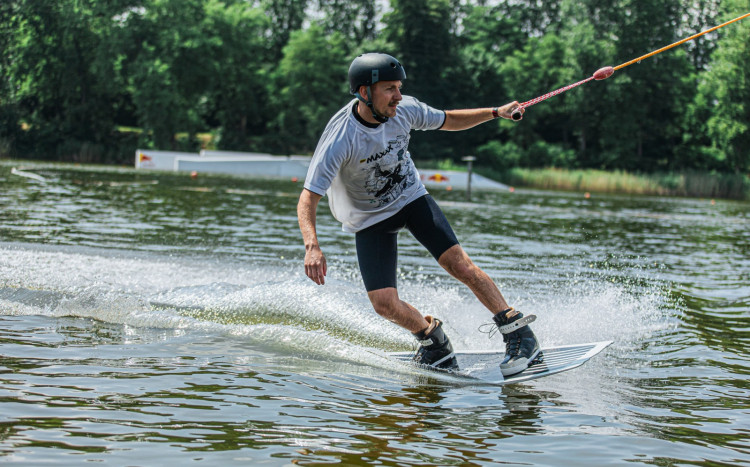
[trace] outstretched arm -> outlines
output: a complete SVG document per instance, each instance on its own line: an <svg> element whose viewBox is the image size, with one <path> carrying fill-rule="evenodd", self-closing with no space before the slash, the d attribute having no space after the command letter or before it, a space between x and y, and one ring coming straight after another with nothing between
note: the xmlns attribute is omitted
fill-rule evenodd
<svg viewBox="0 0 750 467"><path fill-rule="evenodd" d="M478 108L476 109L450 110L446 111L446 119L444 125L439 129L447 131L455 131L464 130L493 119L496 118L493 112L493 108ZM515 101L497 108L497 117L502 117L507 119L511 119L511 114L520 104ZM522 114L525 109L521 109Z"/></svg>
<svg viewBox="0 0 750 467"><path fill-rule="evenodd" d="M322 285L325 283L325 277L327 273L326 259L319 246L316 230L316 214L317 206L322 196L315 193L307 189L303 189L299 199L297 208L298 220L305 247L305 258L304 262L306 275L317 284Z"/></svg>

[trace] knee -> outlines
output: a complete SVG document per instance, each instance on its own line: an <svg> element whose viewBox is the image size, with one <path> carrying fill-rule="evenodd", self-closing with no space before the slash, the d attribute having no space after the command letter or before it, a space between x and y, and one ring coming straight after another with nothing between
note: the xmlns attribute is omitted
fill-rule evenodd
<svg viewBox="0 0 750 467"><path fill-rule="evenodd" d="M456 277L462 280L470 280L477 275L477 267L470 261L462 261L452 266L452 274Z"/></svg>
<svg viewBox="0 0 750 467"><path fill-rule="evenodd" d="M372 305L377 314L388 319L395 314L399 299L396 292L387 292L382 290L380 291L371 292L368 294Z"/></svg>
<svg viewBox="0 0 750 467"><path fill-rule="evenodd" d="M450 261L447 261L442 265L446 270L450 274L454 277L463 282L471 282L477 278L480 272L479 268L465 255L455 258Z"/></svg>

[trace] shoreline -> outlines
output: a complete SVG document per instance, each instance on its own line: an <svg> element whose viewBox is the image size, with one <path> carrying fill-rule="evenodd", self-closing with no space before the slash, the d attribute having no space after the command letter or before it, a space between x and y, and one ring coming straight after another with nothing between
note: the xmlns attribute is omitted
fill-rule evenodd
<svg viewBox="0 0 750 467"><path fill-rule="evenodd" d="M509 186L511 190L515 188L526 188L573 192L619 194L695 198L726 199L744 201L750 200L750 178L746 175L690 171L643 174L620 171L609 171L593 169L529 168L514 168L501 172L485 169L475 165L473 169L475 173ZM68 162L34 159L0 158L0 165L66 165L77 166L88 165L100 167L129 168L120 164L102 164L83 162ZM420 170L434 169L467 172L467 166L450 161L433 161L421 160L415 162Z"/></svg>
<svg viewBox="0 0 750 467"><path fill-rule="evenodd" d="M691 171L644 174L631 173L622 171L606 171L590 169L575 170L550 168L542 169L531 169L513 168L504 175L509 184L518 186L565 191L575 191L620 194L699 198L715 198L747 201L750 197L750 178L740 174L727 174Z"/></svg>
<svg viewBox="0 0 750 467"><path fill-rule="evenodd" d="M715 198L745 201L750 200L750 176L738 174L703 172L693 170L650 173L634 173L616 170L611 171L592 169L536 168L512 168L505 171L495 171L475 165L473 170L477 173L515 188L526 188L572 192L602 193L697 198ZM467 171L466 166L450 161L418 161L418 168L437 168L444 170Z"/></svg>

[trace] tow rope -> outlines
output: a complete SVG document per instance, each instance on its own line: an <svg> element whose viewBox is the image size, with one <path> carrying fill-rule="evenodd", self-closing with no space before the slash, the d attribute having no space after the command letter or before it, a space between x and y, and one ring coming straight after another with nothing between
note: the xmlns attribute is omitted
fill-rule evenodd
<svg viewBox="0 0 750 467"><path fill-rule="evenodd" d="M564 92L593 80L603 80L611 76L616 71L665 51L689 41L748 17L750 17L750 12L724 23L688 37L669 45L614 67L610 66L604 67L598 70L590 77L575 83L566 86L520 104L511 114L512 119L516 121L523 119L521 110Z"/></svg>

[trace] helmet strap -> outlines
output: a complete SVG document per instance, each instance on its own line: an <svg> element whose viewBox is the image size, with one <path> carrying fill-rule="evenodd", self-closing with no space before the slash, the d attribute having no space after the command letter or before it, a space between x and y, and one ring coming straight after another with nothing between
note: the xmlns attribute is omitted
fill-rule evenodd
<svg viewBox="0 0 750 467"><path fill-rule="evenodd" d="M384 123L388 121L389 117L378 114L374 108L372 101L371 91L371 87L367 85L367 99L364 99L359 92L356 95L358 99L366 104L370 109L372 113L373 118L380 123Z"/></svg>

